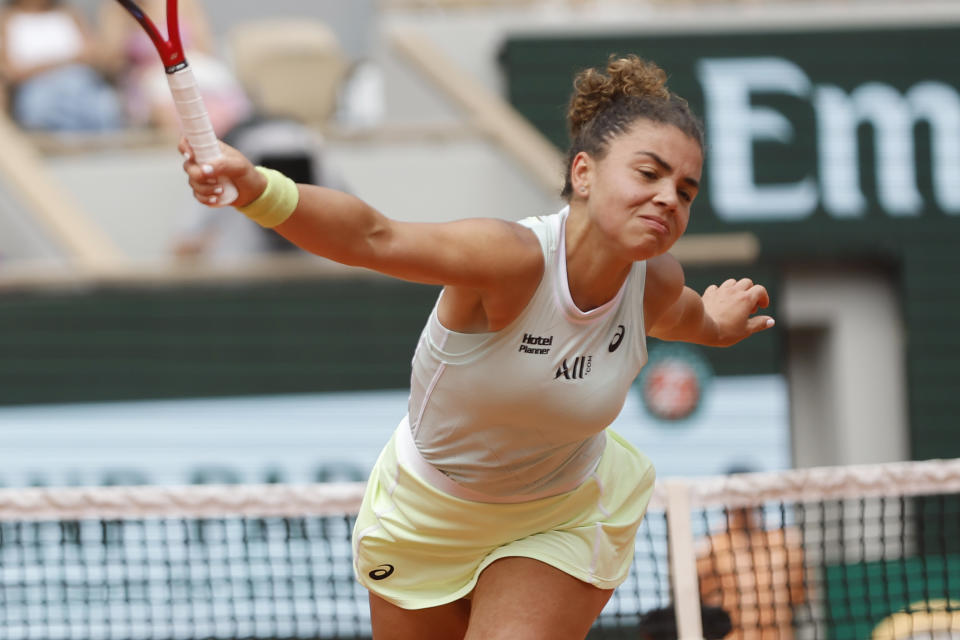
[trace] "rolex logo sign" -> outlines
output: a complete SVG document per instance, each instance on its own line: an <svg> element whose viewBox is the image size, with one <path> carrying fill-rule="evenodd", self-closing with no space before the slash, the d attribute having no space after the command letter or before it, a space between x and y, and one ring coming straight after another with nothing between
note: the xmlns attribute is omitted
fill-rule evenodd
<svg viewBox="0 0 960 640"><path fill-rule="evenodd" d="M651 352L649 360L635 383L640 392L643 405L652 416L660 420L669 421L681 421L693 415L701 405L712 375L706 361L698 354L694 348L683 345L663 345Z"/></svg>

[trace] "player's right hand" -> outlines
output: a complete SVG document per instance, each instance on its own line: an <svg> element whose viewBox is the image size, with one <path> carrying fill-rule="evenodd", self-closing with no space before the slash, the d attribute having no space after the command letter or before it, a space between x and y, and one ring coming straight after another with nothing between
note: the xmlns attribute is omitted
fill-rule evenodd
<svg viewBox="0 0 960 640"><path fill-rule="evenodd" d="M267 180L242 153L224 143L220 143L222 156L209 164L198 163L186 138L181 138L178 148L185 159L183 166L195 198L200 202L209 206L215 206L222 191L218 183L220 178L225 178L236 186L238 195L232 206L241 207L250 203L262 194L267 185Z"/></svg>

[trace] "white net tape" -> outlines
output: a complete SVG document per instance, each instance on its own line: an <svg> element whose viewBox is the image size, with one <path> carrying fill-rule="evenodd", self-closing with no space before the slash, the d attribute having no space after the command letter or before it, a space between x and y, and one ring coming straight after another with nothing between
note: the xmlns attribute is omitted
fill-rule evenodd
<svg viewBox="0 0 960 640"><path fill-rule="evenodd" d="M324 516L357 513L364 490L363 483L330 483L305 485L215 485L172 487L116 487L0 490L0 521L84 520L89 519L110 520L160 518L213 518L230 516L256 518L279 517Z"/></svg>
<svg viewBox="0 0 960 640"><path fill-rule="evenodd" d="M691 499L694 505L723 505L729 507L741 507L756 506L772 500L784 502L811 502L878 497L915 496L960 493L960 459L956 459L804 469L776 472L754 473L696 479L689 483L692 494Z"/></svg>
<svg viewBox="0 0 960 640"><path fill-rule="evenodd" d="M0 490L0 521L78 520L83 519L136 519L158 517L217 517L233 515L247 517L286 517L334 515L356 513L363 495L364 483L327 483L304 485L215 485L169 487L154 486L14 489ZM960 459L805 469L715 477L670 479L666 482L680 483L689 488L691 504L695 506L721 505L731 508L761 505L770 501L793 502L813 502L874 497L898 497L960 493ZM665 490L662 482L656 490L650 506L651 510L664 510Z"/></svg>

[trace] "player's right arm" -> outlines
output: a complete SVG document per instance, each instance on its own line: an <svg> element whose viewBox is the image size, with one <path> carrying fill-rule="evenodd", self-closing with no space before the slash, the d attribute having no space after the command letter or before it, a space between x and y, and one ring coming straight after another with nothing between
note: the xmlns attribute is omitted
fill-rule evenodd
<svg viewBox="0 0 960 640"><path fill-rule="evenodd" d="M360 199L348 194L322 187L300 184L298 204L292 216L273 229L304 250L347 265L362 267L405 280L454 288L444 297L456 302L456 308L446 310L463 318L453 324L473 330L495 330L510 320L529 299L542 274L543 260L539 242L532 231L516 223L494 219L472 219L440 223L412 223L390 219ZM197 199L207 204L215 194L213 181L220 175L228 177L239 188L236 206L241 207L255 200L266 188L266 179L238 152L224 144L224 155L211 172L206 173L189 157L184 166ZM190 151L185 143L181 143L181 152Z"/></svg>
<svg viewBox="0 0 960 640"><path fill-rule="evenodd" d="M440 223L414 223L391 220L355 196L326 188L300 184L300 203L293 215L274 230L306 250L347 265L368 268L401 279L424 283L488 289L517 271L518 264L539 254L539 246L530 231L515 223L492 219L471 219Z"/></svg>

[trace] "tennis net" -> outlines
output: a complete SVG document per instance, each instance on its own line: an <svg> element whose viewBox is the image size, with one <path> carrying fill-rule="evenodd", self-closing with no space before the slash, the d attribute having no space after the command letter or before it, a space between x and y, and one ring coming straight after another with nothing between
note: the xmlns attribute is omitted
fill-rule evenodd
<svg viewBox="0 0 960 640"><path fill-rule="evenodd" d="M671 479L658 486L637 539L633 571L611 600L591 632L591 638L717 638L758 639L960 638L960 460L737 475L723 478ZM24 489L0 490L0 640L142 638L370 638L370 624L365 591L353 579L350 534L362 492L361 484L302 485Z"/></svg>
<svg viewBox="0 0 960 640"><path fill-rule="evenodd" d="M679 510L671 522L676 526L689 526L694 569L677 578L706 605L722 607L731 618L733 639L827 638L833 640L928 638L960 638L960 461L954 460L741 475L697 481L688 486L690 510Z"/></svg>

